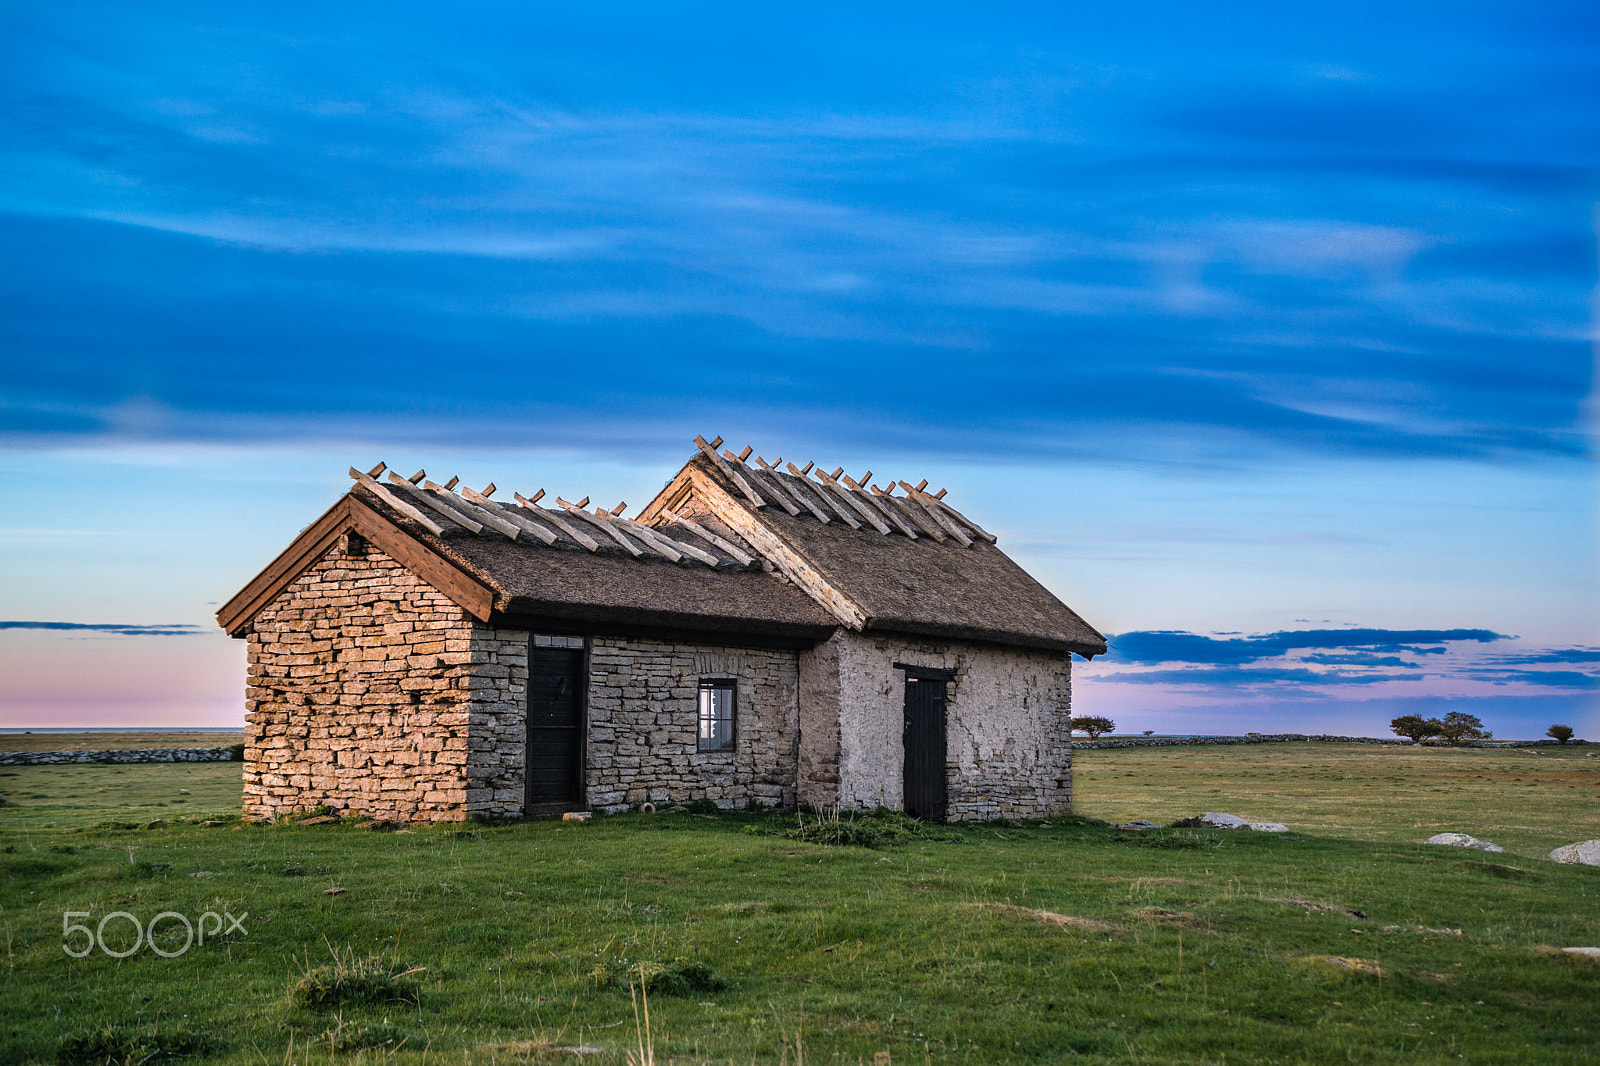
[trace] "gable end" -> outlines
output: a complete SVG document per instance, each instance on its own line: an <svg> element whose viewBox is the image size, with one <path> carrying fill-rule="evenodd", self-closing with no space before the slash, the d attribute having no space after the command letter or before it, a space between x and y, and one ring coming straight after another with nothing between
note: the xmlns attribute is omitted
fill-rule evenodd
<svg viewBox="0 0 1600 1066"><path fill-rule="evenodd" d="M242 637L258 612L280 594L292 582L323 557L344 533L356 532L480 621L487 621L494 607L495 592L351 494L347 494L297 537L291 545L216 613L218 622L230 636Z"/></svg>

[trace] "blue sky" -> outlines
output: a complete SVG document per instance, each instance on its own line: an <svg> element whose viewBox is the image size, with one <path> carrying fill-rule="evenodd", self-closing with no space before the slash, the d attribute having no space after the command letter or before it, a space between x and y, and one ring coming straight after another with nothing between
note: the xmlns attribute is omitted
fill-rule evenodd
<svg viewBox="0 0 1600 1066"><path fill-rule="evenodd" d="M344 468L377 462L642 503L687 455L694 432L753 443L759 453L930 477L1097 627L1114 634L1326 634L1245 663L1206 658L1192 642L1140 638L1080 671L1079 711L1110 710L1131 729L1381 729L1396 707L1476 708L1498 732L1525 733L1560 719L1600 736L1594 296L1600 157L1600 17L1587 5L1340 5L1330 8L1055 5L1006 9L586 5L568 10L273 5L11 5L0 22L0 473L10 502L0 523L0 620L112 625L122 630L0 628L0 724L239 721L239 647L209 631L137 632L142 625L197 625L345 488ZM1351 629L1492 633L1410 656L1331 634Z"/></svg>

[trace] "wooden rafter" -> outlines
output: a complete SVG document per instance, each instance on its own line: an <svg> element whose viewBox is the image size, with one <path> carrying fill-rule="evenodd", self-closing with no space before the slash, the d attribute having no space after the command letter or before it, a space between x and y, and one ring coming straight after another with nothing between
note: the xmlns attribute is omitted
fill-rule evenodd
<svg viewBox="0 0 1600 1066"><path fill-rule="evenodd" d="M923 512L912 502L899 497L895 497L876 486L871 486L871 490L881 502L893 507L896 511L919 528L923 533L943 543L949 539L948 534L941 529L938 524Z"/></svg>
<svg viewBox="0 0 1600 1066"><path fill-rule="evenodd" d="M900 531L910 539L914 540L918 539L918 533L896 513L894 509L883 503L869 493L859 484L846 475L842 479L847 487L862 500L868 503L876 510L891 521Z"/></svg>
<svg viewBox="0 0 1600 1066"><path fill-rule="evenodd" d="M548 521L575 542L592 552L599 550L600 543L561 517L559 513L537 507L534 501L545 495L542 489L531 499L524 498L518 492L513 495L519 505L525 510L533 512Z"/></svg>
<svg viewBox="0 0 1600 1066"><path fill-rule="evenodd" d="M769 464L758 455L755 461L772 482L779 485L782 490L790 495L795 501L808 510L823 524L828 524L832 521L827 513L820 509L812 502L807 494L801 491L793 481L787 486L782 484L783 475L776 469L775 464Z"/></svg>
<svg viewBox="0 0 1600 1066"><path fill-rule="evenodd" d="M891 532L888 525L866 505L853 498L852 494L835 480L834 476L826 474L818 467L811 472L821 483L833 491L839 498L843 499L882 534L887 535Z"/></svg>
<svg viewBox="0 0 1600 1066"><path fill-rule="evenodd" d="M664 513L675 523L681 525L747 567L754 563L755 559L729 541L712 532L686 516L675 512L668 511Z"/></svg>
<svg viewBox="0 0 1600 1066"><path fill-rule="evenodd" d="M930 519L936 522L965 547L971 548L974 542L960 526L946 516L933 498L905 481L900 481L899 485L908 492L908 499L921 506Z"/></svg>
<svg viewBox="0 0 1600 1066"><path fill-rule="evenodd" d="M616 528L631 533L638 542L644 545L644 550L651 554L663 556L673 562L682 562L683 555L670 546L664 548L656 543L650 538L630 529L627 520L604 508L596 506L594 510L595 515Z"/></svg>
<svg viewBox="0 0 1600 1066"><path fill-rule="evenodd" d="M426 491L433 493L447 504L467 515L482 525L486 525L513 540L517 540L521 532L520 527L494 512L489 507L481 507L473 501L456 495L449 486L439 486L429 482L424 485ZM452 483L459 480L452 477Z"/></svg>
<svg viewBox="0 0 1600 1066"><path fill-rule="evenodd" d="M643 555L643 550L621 534L615 527L598 516L591 514L582 507L558 497L557 504L570 515L580 518L607 534L617 543L635 557Z"/></svg>
<svg viewBox="0 0 1600 1066"><path fill-rule="evenodd" d="M800 513L800 509L790 497L789 492L777 482L777 478L763 470L759 470L744 466L745 472L790 515L797 517Z"/></svg>
<svg viewBox="0 0 1600 1066"><path fill-rule="evenodd" d="M485 494L476 492L468 487L463 487L462 493L468 500L510 522L516 525L520 530L530 533L548 545L554 544L559 538L555 532L521 513L516 509L496 504L489 500Z"/></svg>
<svg viewBox="0 0 1600 1066"><path fill-rule="evenodd" d="M428 506L451 522L474 533L480 533L484 525L457 511L426 490L418 488L406 479L392 473L388 475L392 484L412 499L417 500Z"/></svg>
<svg viewBox="0 0 1600 1066"><path fill-rule="evenodd" d="M812 469L813 464L808 462L804 469L798 468L791 462L785 465L799 483L804 484L829 506L830 510L853 529L860 529L860 524L848 508L840 505L839 501L821 487L805 481L807 471Z"/></svg>
<svg viewBox="0 0 1600 1066"><path fill-rule="evenodd" d="M358 485L388 505L406 515L436 535L443 535L444 527L440 525L432 518L408 502L389 492L370 474L363 473L352 467L349 472Z"/></svg>
<svg viewBox="0 0 1600 1066"><path fill-rule="evenodd" d="M695 436L694 443L717 467L724 474L739 487L751 504L758 508L766 507L765 501L743 477L715 450L715 446L699 435Z"/></svg>

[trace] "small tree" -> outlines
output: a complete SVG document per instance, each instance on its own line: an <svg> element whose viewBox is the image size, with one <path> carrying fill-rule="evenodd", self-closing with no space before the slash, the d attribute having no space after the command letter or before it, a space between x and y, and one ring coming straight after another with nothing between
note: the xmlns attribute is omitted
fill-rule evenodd
<svg viewBox="0 0 1600 1066"><path fill-rule="evenodd" d="M1430 737L1440 735L1441 723L1436 719L1425 719L1421 716L1412 714L1397 717L1391 721L1391 729L1396 735L1408 738L1418 744Z"/></svg>
<svg viewBox="0 0 1600 1066"><path fill-rule="evenodd" d="M1089 734L1091 740L1095 740L1102 734L1114 731L1115 726L1114 720L1101 716L1080 716L1071 718L1071 728L1075 731L1085 732Z"/></svg>
<svg viewBox="0 0 1600 1066"><path fill-rule="evenodd" d="M1556 724L1549 727L1546 732L1546 736L1557 740L1560 744L1564 745L1570 741L1573 737L1575 732L1573 728L1566 725Z"/></svg>
<svg viewBox="0 0 1600 1066"><path fill-rule="evenodd" d="M1458 711L1451 711L1439 722L1438 734L1453 745L1459 745L1471 740L1486 740L1492 738L1492 734L1482 729L1482 722L1475 716Z"/></svg>

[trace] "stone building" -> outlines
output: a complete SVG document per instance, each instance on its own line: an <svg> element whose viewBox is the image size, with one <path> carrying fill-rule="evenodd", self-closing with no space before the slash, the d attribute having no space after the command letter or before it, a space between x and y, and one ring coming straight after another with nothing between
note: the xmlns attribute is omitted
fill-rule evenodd
<svg viewBox="0 0 1600 1066"><path fill-rule="evenodd" d="M227 633L248 641L245 814L264 817L320 806L391 820L437 820L711 800L721 807L897 808L930 820L1042 816L1071 810L1071 656L1104 653L1105 639L998 549L993 536L921 485L891 482L887 490L837 471L765 463L696 437L698 452L634 520L584 501L492 500L494 492L352 469L353 487L217 614Z"/></svg>

